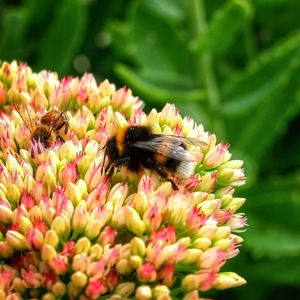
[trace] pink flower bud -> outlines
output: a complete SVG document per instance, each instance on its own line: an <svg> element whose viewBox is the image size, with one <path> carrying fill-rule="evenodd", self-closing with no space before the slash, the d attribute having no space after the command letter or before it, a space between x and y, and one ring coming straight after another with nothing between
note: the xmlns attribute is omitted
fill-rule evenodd
<svg viewBox="0 0 300 300"><path fill-rule="evenodd" d="M157 276L157 274L154 267L151 263L145 263L145 264L138 268L137 271L137 276L139 281L144 282L153 282L156 280Z"/></svg>
<svg viewBox="0 0 300 300"><path fill-rule="evenodd" d="M103 280L99 279L95 280L90 280L87 287L85 291L87 296L91 298L92 299L98 299L101 295L106 293L107 289Z"/></svg>
<svg viewBox="0 0 300 300"><path fill-rule="evenodd" d="M169 287L173 284L175 280L174 273L174 265L166 265L158 271L157 278L159 282Z"/></svg>
<svg viewBox="0 0 300 300"><path fill-rule="evenodd" d="M57 275L61 275L67 272L68 270L68 258L65 256L58 254L49 261L49 264L50 266Z"/></svg>
<svg viewBox="0 0 300 300"><path fill-rule="evenodd" d="M98 239L98 243L102 246L108 245L112 246L114 244L116 235L117 235L117 231L112 228L112 226L107 226L102 232L99 237Z"/></svg>

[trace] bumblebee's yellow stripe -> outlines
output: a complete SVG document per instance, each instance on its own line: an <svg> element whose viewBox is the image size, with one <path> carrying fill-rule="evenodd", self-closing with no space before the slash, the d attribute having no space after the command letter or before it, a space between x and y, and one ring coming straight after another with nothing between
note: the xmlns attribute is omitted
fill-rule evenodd
<svg viewBox="0 0 300 300"><path fill-rule="evenodd" d="M122 128L121 128L116 135L116 145L118 152L119 156L122 156L124 152L125 145L125 141L126 133L128 128L127 126Z"/></svg>

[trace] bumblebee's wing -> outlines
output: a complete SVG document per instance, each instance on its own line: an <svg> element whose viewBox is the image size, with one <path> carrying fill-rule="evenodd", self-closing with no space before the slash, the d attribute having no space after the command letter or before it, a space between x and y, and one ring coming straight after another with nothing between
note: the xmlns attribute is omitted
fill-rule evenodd
<svg viewBox="0 0 300 300"><path fill-rule="evenodd" d="M135 142L132 146L143 149L149 150L155 153L161 154L167 157L182 161L194 161L194 156L182 145L189 144L194 144L196 139L190 140L183 138L174 136L162 135L163 136L158 136L148 141L139 141Z"/></svg>
<svg viewBox="0 0 300 300"><path fill-rule="evenodd" d="M207 143L199 139L190 137L182 137L171 135L164 135L162 136L171 140L177 140L186 145L190 145L202 148L207 147L208 145Z"/></svg>

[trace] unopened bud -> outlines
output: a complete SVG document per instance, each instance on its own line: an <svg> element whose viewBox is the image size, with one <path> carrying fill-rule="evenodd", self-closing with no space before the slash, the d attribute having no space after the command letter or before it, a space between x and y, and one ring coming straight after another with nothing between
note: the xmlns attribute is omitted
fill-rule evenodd
<svg viewBox="0 0 300 300"><path fill-rule="evenodd" d="M75 286L80 288L84 288L82 287L86 286L88 279L87 275L85 273L78 271L74 273L73 273L71 277L71 280L74 285Z"/></svg>
<svg viewBox="0 0 300 300"><path fill-rule="evenodd" d="M135 284L131 282L125 282L118 285L115 290L115 293L125 298L126 298L130 297L133 292L135 288Z"/></svg>

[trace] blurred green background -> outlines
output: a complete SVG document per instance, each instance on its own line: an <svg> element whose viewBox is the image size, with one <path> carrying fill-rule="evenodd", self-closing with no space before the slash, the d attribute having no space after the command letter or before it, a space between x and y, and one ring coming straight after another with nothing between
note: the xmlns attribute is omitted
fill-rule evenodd
<svg viewBox="0 0 300 300"><path fill-rule="evenodd" d="M182 115L190 115L212 132L216 132L219 139L230 143L233 157L245 160L245 167L248 180L247 185L237 192L242 196L246 196L248 201L242 209L248 216L249 230L241 235L246 239L239 256L226 264L225 269L236 271L248 280L248 284L240 288L221 292L215 291L212 296L218 299L261 300L276 299L300 299L300 141L299 137L300 79L300 0L294 0L214 0L127 0L112 1L102 0L0 0L0 59L10 61L14 59L25 61L36 71L47 69L58 72L61 77L67 75L79 76L86 72L92 72L99 82L106 78L120 86L127 85L146 102L146 111L154 107L159 109L167 102L174 102L181 110Z"/></svg>

